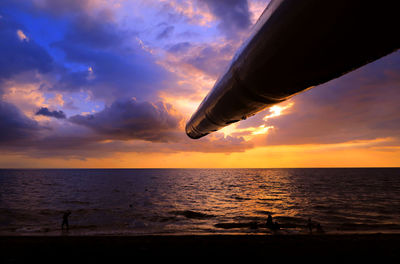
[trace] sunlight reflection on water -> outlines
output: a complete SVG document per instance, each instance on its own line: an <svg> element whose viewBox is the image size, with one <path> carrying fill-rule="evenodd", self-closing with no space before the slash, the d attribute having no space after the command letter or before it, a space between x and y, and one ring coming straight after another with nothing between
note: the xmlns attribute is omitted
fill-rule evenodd
<svg viewBox="0 0 400 264"><path fill-rule="evenodd" d="M73 211L70 218L71 234L134 234L232 233L255 234L270 233L264 226L268 214L272 215L280 224L284 233L304 232L308 217L319 223L329 232L397 232L400 228L400 206L400 185L399 169L148 169L146 170L0 170L0 234L59 234L62 212L66 210Z"/></svg>

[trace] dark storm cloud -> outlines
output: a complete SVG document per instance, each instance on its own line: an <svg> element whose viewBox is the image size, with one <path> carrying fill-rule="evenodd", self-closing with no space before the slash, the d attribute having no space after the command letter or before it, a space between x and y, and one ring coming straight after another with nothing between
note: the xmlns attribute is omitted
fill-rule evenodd
<svg viewBox="0 0 400 264"><path fill-rule="evenodd" d="M90 128L96 133L103 136L108 139L118 139L122 140L139 139L148 141L161 142L173 141L175 132L177 132L181 118L173 114L173 110L170 105L159 102L155 104L147 102L137 102L133 99L128 101L115 101L110 107L106 107L103 111L95 114L83 116L84 115L76 115L69 118L72 123L78 124Z"/></svg>
<svg viewBox="0 0 400 264"><path fill-rule="evenodd" d="M57 111L58 110L51 111L47 108L45 107L41 107L36 113L36 115L40 115L49 117L53 117L57 119L65 119L66 117L65 113L62 111L61 110Z"/></svg>
<svg viewBox="0 0 400 264"><path fill-rule="evenodd" d="M221 0L217 1L213 0L197 0L206 4L211 12L220 20L219 28L223 32L229 37L234 37L241 31L248 29L251 24L251 19L250 21L251 14L249 11L248 3L247 0Z"/></svg>
<svg viewBox="0 0 400 264"><path fill-rule="evenodd" d="M0 61L0 79L5 78L9 78L25 71L36 70L42 73L46 73L52 70L53 66L53 60L44 48L35 43L35 41L31 39L23 26L15 22L7 16L5 16L0 19ZM28 39L21 39L18 35L19 29L21 34L27 34Z"/></svg>
<svg viewBox="0 0 400 264"><path fill-rule="evenodd" d="M36 121L30 119L23 114L18 108L11 104L0 100L0 145L7 145L15 143L17 140L20 143L26 139L32 136L38 131L39 127Z"/></svg>

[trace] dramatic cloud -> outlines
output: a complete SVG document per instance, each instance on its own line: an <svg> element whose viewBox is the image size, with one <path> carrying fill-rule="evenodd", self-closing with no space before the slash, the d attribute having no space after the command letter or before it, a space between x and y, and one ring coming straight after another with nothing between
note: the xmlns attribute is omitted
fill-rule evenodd
<svg viewBox="0 0 400 264"><path fill-rule="evenodd" d="M160 89L166 75L166 72L159 66L153 63L149 56L139 51L130 51L130 50L110 52L101 50L95 51L66 43L58 43L57 46L64 51L67 57L68 61L88 65L87 70L75 71L69 71L65 73L57 84L52 89L59 91L78 91L81 89L88 90L96 97L108 101L123 98L135 97L144 100L154 98L154 92Z"/></svg>
<svg viewBox="0 0 400 264"><path fill-rule="evenodd" d="M11 156L28 157L33 161L38 158L87 159L118 155L162 153L168 155L187 153L226 153L241 152L244 156L249 151L257 151L259 146L273 146L304 144L340 144L356 140L397 145L400 131L399 103L400 55L396 53L355 72L294 97L291 106L281 115L266 110L249 119L197 140L188 139L184 131L185 123L225 69L250 28L269 0L167 0L127 1L85 0L1 0L0 8L0 152Z"/></svg>
<svg viewBox="0 0 400 264"><path fill-rule="evenodd" d="M107 139L118 139L122 140L137 139L159 142L174 141L176 136L175 135L179 127L181 117L177 116L171 105L167 105L160 102L154 104L147 102L137 102L134 100L127 101L116 101L111 106L96 114L83 116L79 115L73 116L68 119L75 124L83 125L90 128Z"/></svg>
<svg viewBox="0 0 400 264"><path fill-rule="evenodd" d="M49 117L53 117L57 119L65 119L66 117L65 113L62 111L61 110L59 111L53 110L55 111L51 111L47 108L45 107L41 107L36 113L36 115L40 115Z"/></svg>
<svg viewBox="0 0 400 264"><path fill-rule="evenodd" d="M159 93L173 87L180 80L165 69L164 58L155 56L152 51L140 38L136 30L119 27L114 12L103 1L33 1L33 5L11 5L18 16L32 10L46 21L53 21L59 28L53 41L43 38L38 40L45 46L36 45L37 28L33 27L27 28L15 23L9 23L7 37L12 39L17 47L32 48L26 51L27 62L22 63L22 59L15 64L22 69L11 69L9 74L4 74L4 80L7 81L5 98L10 109L19 114L18 122L8 128L22 131L23 127L32 128L36 133L26 133L23 146L19 143L6 148L10 150L29 153L34 156L42 156L63 155L77 157L88 155L98 156L97 150L152 152L175 152L179 151L208 152L221 152L242 151L252 146L239 137L224 137L219 133L194 143L184 134L184 118L191 113L184 112L178 113L170 104L159 101ZM167 45L170 54L176 54L181 62L215 77L228 61L234 49L231 44L202 44L188 42L182 45ZM175 26L167 23L159 23L155 28L158 32L158 40L163 41L175 34ZM22 80L20 75L16 80L15 75L35 69L39 74L35 75L30 74ZM34 26L34 18L28 15L24 22ZM25 112L31 113L31 119L20 112L16 105ZM196 19L191 13L179 13L188 18ZM40 119L40 116L53 117L59 122L48 119ZM168 12L180 8L172 5ZM193 93L193 88L188 87L188 93ZM48 110L53 107L62 108L55 110ZM24 133L16 133L21 138ZM97 108L98 104L105 109ZM2 65L1 70L7 69ZM19 99L23 95L24 100Z"/></svg>
<svg viewBox="0 0 400 264"><path fill-rule="evenodd" d="M115 24L103 21L102 17L90 18L85 18L80 22L80 18L72 24L64 39L52 44L52 46L62 51L65 55L66 61L80 65L82 65L79 70L71 68L66 69L59 81L52 89L59 91L78 91L82 89L87 90L95 97L110 102L119 98L125 98L134 97L144 100L151 100L155 98L154 94L157 90L162 88L163 83L169 78L167 71L157 64L154 57L140 46L133 36L119 30Z"/></svg>

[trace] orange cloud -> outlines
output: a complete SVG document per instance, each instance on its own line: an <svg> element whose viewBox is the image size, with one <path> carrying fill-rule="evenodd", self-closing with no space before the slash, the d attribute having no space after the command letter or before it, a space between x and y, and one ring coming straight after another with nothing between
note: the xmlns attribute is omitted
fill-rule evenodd
<svg viewBox="0 0 400 264"><path fill-rule="evenodd" d="M17 30L17 34L18 38L22 41L29 41L29 39L22 30Z"/></svg>

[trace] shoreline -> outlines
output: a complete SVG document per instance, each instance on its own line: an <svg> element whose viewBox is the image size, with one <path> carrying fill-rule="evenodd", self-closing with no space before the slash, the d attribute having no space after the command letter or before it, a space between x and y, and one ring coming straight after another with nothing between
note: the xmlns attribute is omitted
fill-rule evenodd
<svg viewBox="0 0 400 264"><path fill-rule="evenodd" d="M24 263L36 260L42 262L74 262L87 260L94 261L107 262L140 256L149 258L160 257L173 257L180 256L201 258L206 256L227 257L275 258L322 257L339 258L344 257L359 258L363 257L400 258L400 234L378 234L346 234L300 235L274 235L270 236L256 235L161 235L139 236L0 236L0 262L5 263Z"/></svg>

